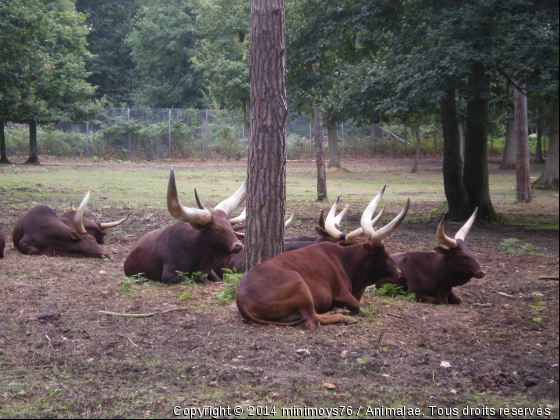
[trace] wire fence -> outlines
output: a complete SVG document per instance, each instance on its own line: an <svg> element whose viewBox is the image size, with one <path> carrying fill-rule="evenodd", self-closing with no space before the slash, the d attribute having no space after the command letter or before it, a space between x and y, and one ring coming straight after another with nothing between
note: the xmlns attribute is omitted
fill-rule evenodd
<svg viewBox="0 0 560 420"><path fill-rule="evenodd" d="M94 120L79 124L63 122L48 126L40 126L38 133L39 154L65 157L84 156L100 159L144 159L151 160L171 158L228 159L240 159L246 156L248 149L247 140L248 134L241 114L233 111L181 109L141 108L106 108ZM337 124L337 136L339 149L343 156L371 157L377 153L410 154L415 145L407 139L409 131L405 126L359 126L351 121ZM312 135L313 121L303 116L290 116L287 126L287 147L288 159L314 159L315 155ZM25 153L28 143L23 132L25 128L8 124L7 142L9 152L13 154ZM434 128L423 127L423 148L436 153L441 152L442 142L437 141ZM323 138L326 154L328 151L327 132L325 127ZM429 142L433 137L433 146Z"/></svg>

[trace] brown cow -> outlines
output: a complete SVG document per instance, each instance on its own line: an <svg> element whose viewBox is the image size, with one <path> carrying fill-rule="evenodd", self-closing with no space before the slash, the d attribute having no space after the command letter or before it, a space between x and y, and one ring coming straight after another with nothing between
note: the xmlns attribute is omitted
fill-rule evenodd
<svg viewBox="0 0 560 420"><path fill-rule="evenodd" d="M402 272L401 278L395 284L399 285L406 289L408 293L415 293L417 298L421 301L436 304L459 304L463 301L452 289L457 286L461 286L469 282L472 277L479 279L484 278L486 274L481 268L472 254L467 247L464 241L476 218L478 207L472 216L456 235L454 239L447 237L444 232L444 217L440 222L437 235L439 243L450 248L437 247L431 252L407 252L392 254L393 259ZM380 282L375 286L379 287L387 282Z"/></svg>
<svg viewBox="0 0 560 420"><path fill-rule="evenodd" d="M386 226L376 232L371 224L372 216L382 196L383 189L366 209L362 215L361 226L368 241L362 244L344 247L326 242L313 245L275 257L256 266L242 278L237 295L237 306L242 316L248 320L259 324L288 325L303 324L306 329L312 330L320 324L345 323L349 324L357 321L345 315L331 312L335 307L346 307L353 313L359 312L361 296L367 287L386 278L393 281L399 278L400 272L382 243L401 223L408 212L410 201L396 218Z"/></svg>
<svg viewBox="0 0 560 420"><path fill-rule="evenodd" d="M83 217L83 224L88 234L94 237L97 243L101 245L104 244L104 239L107 233L106 230L117 227L126 221L130 217L130 213L124 218L116 222L102 223L94 222L85 215ZM76 211L77 210L72 209L72 210L62 213L57 214L58 217L70 227L72 227Z"/></svg>
<svg viewBox="0 0 560 420"><path fill-rule="evenodd" d="M83 216L91 193L88 192L75 214L73 227L68 226L65 221L59 219L52 209L44 205L36 206L20 218L13 231L13 245L24 254L33 255L62 256L82 258L99 258L108 257L107 253L86 230L83 223Z"/></svg>
<svg viewBox="0 0 560 420"><path fill-rule="evenodd" d="M199 272L210 275L209 279L215 281L219 279L212 270L215 265L231 254L240 253L243 249L243 245L237 237L228 218L229 214L242 204L246 196L246 183L244 183L234 195L218 204L212 211L207 210L199 200L195 189L195 195L199 209L186 207L181 204L178 195L175 182L174 171L171 170L168 188L167 202L168 210L173 217L181 221L163 230L151 232L141 237L127 257L124 264L124 271L127 276L142 275L152 280L168 283L178 283L182 281L180 273L192 273Z"/></svg>
<svg viewBox="0 0 560 420"><path fill-rule="evenodd" d="M5 239L0 231L0 258L3 258L4 256L5 243Z"/></svg>

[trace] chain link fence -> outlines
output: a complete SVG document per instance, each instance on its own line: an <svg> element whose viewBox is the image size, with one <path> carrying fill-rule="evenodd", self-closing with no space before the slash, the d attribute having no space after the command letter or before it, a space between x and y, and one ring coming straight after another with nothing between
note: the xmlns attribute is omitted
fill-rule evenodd
<svg viewBox="0 0 560 420"><path fill-rule="evenodd" d="M140 108L105 108L101 114L93 120L80 124L62 122L48 126L40 126L38 132L39 154L63 157L79 157L88 156L94 159L141 159L152 160L172 158L225 159L241 159L247 155L247 134L241 113L230 111L182 109ZM404 126L384 127L375 126L361 127L350 121L337 125L337 135L340 151L343 156L370 157L376 154L410 154L415 145L406 139L408 131ZM313 121L303 116L290 116L287 126L287 151L289 160L314 159L315 153L312 137ZM7 124L8 154L24 156L28 149L27 131L25 126ZM324 132L325 154L329 153L326 128ZM436 153L439 148L434 138L434 149Z"/></svg>

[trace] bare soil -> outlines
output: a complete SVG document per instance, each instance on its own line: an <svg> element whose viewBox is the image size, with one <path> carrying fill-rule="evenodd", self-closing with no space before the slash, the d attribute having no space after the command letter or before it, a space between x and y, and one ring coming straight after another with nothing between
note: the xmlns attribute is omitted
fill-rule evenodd
<svg viewBox="0 0 560 420"><path fill-rule="evenodd" d="M488 274L484 280L474 280L457 290L465 302L458 306L436 306L407 301L368 296L363 300L364 312L355 326L324 326L309 334L299 328L252 325L243 321L234 304L221 304L215 295L226 287L222 284L199 285L195 290L185 285L164 286L152 283L124 287L123 263L129 250L143 234L166 225L170 216L159 209L148 219L133 216L129 222L107 235L106 246L112 256L110 261L24 256L8 244L5 258L0 261L0 417L90 417L109 418L132 417L173 417L173 407L231 406L304 407L418 407L426 417L437 417L430 407L458 408L459 414L445 417L482 418L488 415L461 415L463 407L512 408L541 408L549 411L548 417L558 418L559 376L559 313L558 282L538 280L541 275L558 275L558 231L514 230L507 226L475 225L468 238L468 245ZM386 244L393 252L433 248L435 244L436 220L404 224ZM302 223L289 229L289 236L313 232L317 211L295 204L287 207L290 212L296 212ZM0 228L11 242L11 230L25 210L1 207ZM534 246L534 251L519 256L510 254L501 247L502 240L513 237ZM187 309L145 318L126 318L103 315L99 310L141 315L176 308ZM91 204L89 210L106 220L117 219L123 212ZM347 221L350 227L358 223L356 214ZM178 300L186 291L191 294L185 301ZM308 350L309 355L297 355L299 349ZM536 417L528 412L522 417Z"/></svg>

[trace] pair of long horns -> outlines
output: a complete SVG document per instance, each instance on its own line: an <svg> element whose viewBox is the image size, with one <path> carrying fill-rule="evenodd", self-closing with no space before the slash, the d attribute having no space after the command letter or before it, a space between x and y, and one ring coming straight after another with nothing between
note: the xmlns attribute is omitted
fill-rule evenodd
<svg viewBox="0 0 560 420"><path fill-rule="evenodd" d="M241 214L238 216L229 220L232 226L236 224L243 223L246 219L247 211L246 213L246 208L244 208ZM292 214L289 219L285 221L285 228L287 228L293 220L294 216L294 214Z"/></svg>
<svg viewBox="0 0 560 420"><path fill-rule="evenodd" d="M458 246L457 240L465 241L466 237L473 225L477 215L478 211L478 206L470 218L456 234L454 239L447 236L444 231L444 221L445 217L442 218L438 227L437 236L438 240L441 244L453 249L457 248Z"/></svg>
<svg viewBox="0 0 560 420"><path fill-rule="evenodd" d="M74 218L74 224L77 232L82 233L87 233L83 223L83 217L89 201L91 194L91 190L88 190L88 192L82 201L80 205L77 210L71 205L72 210L76 211ZM115 222L103 223L99 224L100 229L104 230L114 228L120 225L126 221L130 217L130 213L127 216L120 220Z"/></svg>
<svg viewBox="0 0 560 420"><path fill-rule="evenodd" d="M176 219L181 221L198 225L205 225L209 223L212 217L212 213L203 206L195 189L195 196L199 208L197 209L184 206L181 203L178 196L175 180L174 171L171 169L168 186L167 203L169 213ZM222 211L227 216L243 203L246 197L246 180L243 184L232 196L221 202L212 210L216 211Z"/></svg>
<svg viewBox="0 0 560 420"><path fill-rule="evenodd" d="M382 228L376 231L374 227L378 224L385 212L385 205L382 209L374 218L374 214L381 200L387 186L384 186L363 212L360 223L361 227L346 235L345 241L349 244L354 244L357 237L364 236L371 241L373 245L379 247L383 246L383 241L391 235L400 225L406 216L410 206L410 199L408 199L406 204L402 211L392 221Z"/></svg>

